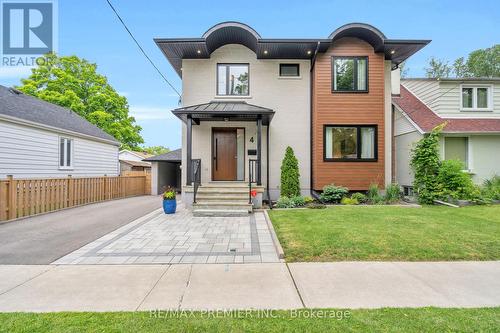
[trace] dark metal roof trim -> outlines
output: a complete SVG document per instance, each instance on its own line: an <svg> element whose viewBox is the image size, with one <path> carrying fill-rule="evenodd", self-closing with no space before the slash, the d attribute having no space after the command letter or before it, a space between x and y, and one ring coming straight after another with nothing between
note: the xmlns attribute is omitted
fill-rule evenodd
<svg viewBox="0 0 500 333"><path fill-rule="evenodd" d="M242 44L256 53L258 59L312 59L315 53L326 52L331 45L337 40L344 37L353 37L362 39L371 44L376 52L384 53L387 60L391 60L396 66L429 43L431 40L411 40L389 39L379 30L371 25L363 23L350 23L340 27L330 34L328 39L262 39L254 29L245 24L238 22L230 21L217 24L206 31L201 38L155 38L155 42L177 72L181 76L182 59L209 59L212 52L224 45L231 44Z"/></svg>

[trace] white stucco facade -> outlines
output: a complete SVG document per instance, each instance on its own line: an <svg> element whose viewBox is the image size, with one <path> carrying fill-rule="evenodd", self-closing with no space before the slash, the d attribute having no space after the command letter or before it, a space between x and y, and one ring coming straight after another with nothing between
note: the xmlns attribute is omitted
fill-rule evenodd
<svg viewBox="0 0 500 333"><path fill-rule="evenodd" d="M213 52L209 59L184 59L182 63L182 78L183 88L182 105L187 106L206 103L213 101L242 101L259 106L271 109L276 112L269 126L269 189L272 199L276 199L279 195L280 173L280 166L287 146L292 147L299 161L300 173L300 186L304 195L309 195L310 181L310 60L275 60L257 59L256 54L245 46L233 44L229 44L221 47ZM212 173L212 157L211 135L213 127L236 127L245 129L245 181L248 177L248 161L247 150L256 148L256 137L257 127L255 122L202 122L198 125L193 125L192 136L192 159L202 159L202 183L210 182ZM240 97L216 96L217 63L249 63L249 96ZM279 77L279 63L289 63L300 64L300 77ZM262 126L262 184L266 186L267 145L266 126ZM186 125L183 123L182 140L182 146L186 148ZM182 155L183 165L186 165L186 149L182 149ZM182 185L186 184L186 175L183 169L182 176Z"/></svg>

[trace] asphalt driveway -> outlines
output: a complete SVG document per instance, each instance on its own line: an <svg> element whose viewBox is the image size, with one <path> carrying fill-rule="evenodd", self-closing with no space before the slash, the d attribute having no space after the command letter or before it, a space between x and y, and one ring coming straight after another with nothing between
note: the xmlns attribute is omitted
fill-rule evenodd
<svg viewBox="0 0 500 333"><path fill-rule="evenodd" d="M78 207L61 211L0 224L0 264L48 264L120 227L162 206L160 198L155 196L141 196L124 199L110 201Z"/></svg>

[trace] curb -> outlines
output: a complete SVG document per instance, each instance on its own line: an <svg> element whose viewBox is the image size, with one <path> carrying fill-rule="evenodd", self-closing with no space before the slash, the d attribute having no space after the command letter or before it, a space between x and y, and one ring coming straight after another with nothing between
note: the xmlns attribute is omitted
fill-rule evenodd
<svg viewBox="0 0 500 333"><path fill-rule="evenodd" d="M273 243L275 247L278 254L279 259L284 260L285 256L283 249L278 239L271 221L269 216L267 210L263 210L264 215L273 241Z"/></svg>

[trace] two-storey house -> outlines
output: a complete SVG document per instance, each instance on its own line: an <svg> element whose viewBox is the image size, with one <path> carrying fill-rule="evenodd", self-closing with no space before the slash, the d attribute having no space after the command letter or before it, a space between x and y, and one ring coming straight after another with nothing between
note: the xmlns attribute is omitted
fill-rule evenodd
<svg viewBox="0 0 500 333"><path fill-rule="evenodd" d="M460 159L464 165L464 170L470 173L474 182L481 183L486 179L500 174L500 78L463 78L461 79L402 79L399 95L393 97L394 113L394 128L396 179L404 187L406 192L410 192L413 181L413 175L409 165L412 147L424 134L429 132L435 127L446 122L440 141L440 153L442 159Z"/></svg>
<svg viewBox="0 0 500 333"><path fill-rule="evenodd" d="M196 215L213 215L246 213L254 206L260 206L263 199L278 199L280 190L280 166L287 146L292 147L299 161L301 193L306 196L330 183L347 186L354 190L364 190L373 182L378 182L382 187L391 182L391 72L403 61L427 44L428 40L389 40L377 29L369 25L356 23L342 26L324 39L265 39L249 26L236 22L225 22L213 26L199 38L154 39L156 43L182 79L182 107L171 111L183 122L182 141L182 197L185 204L193 203Z"/></svg>

